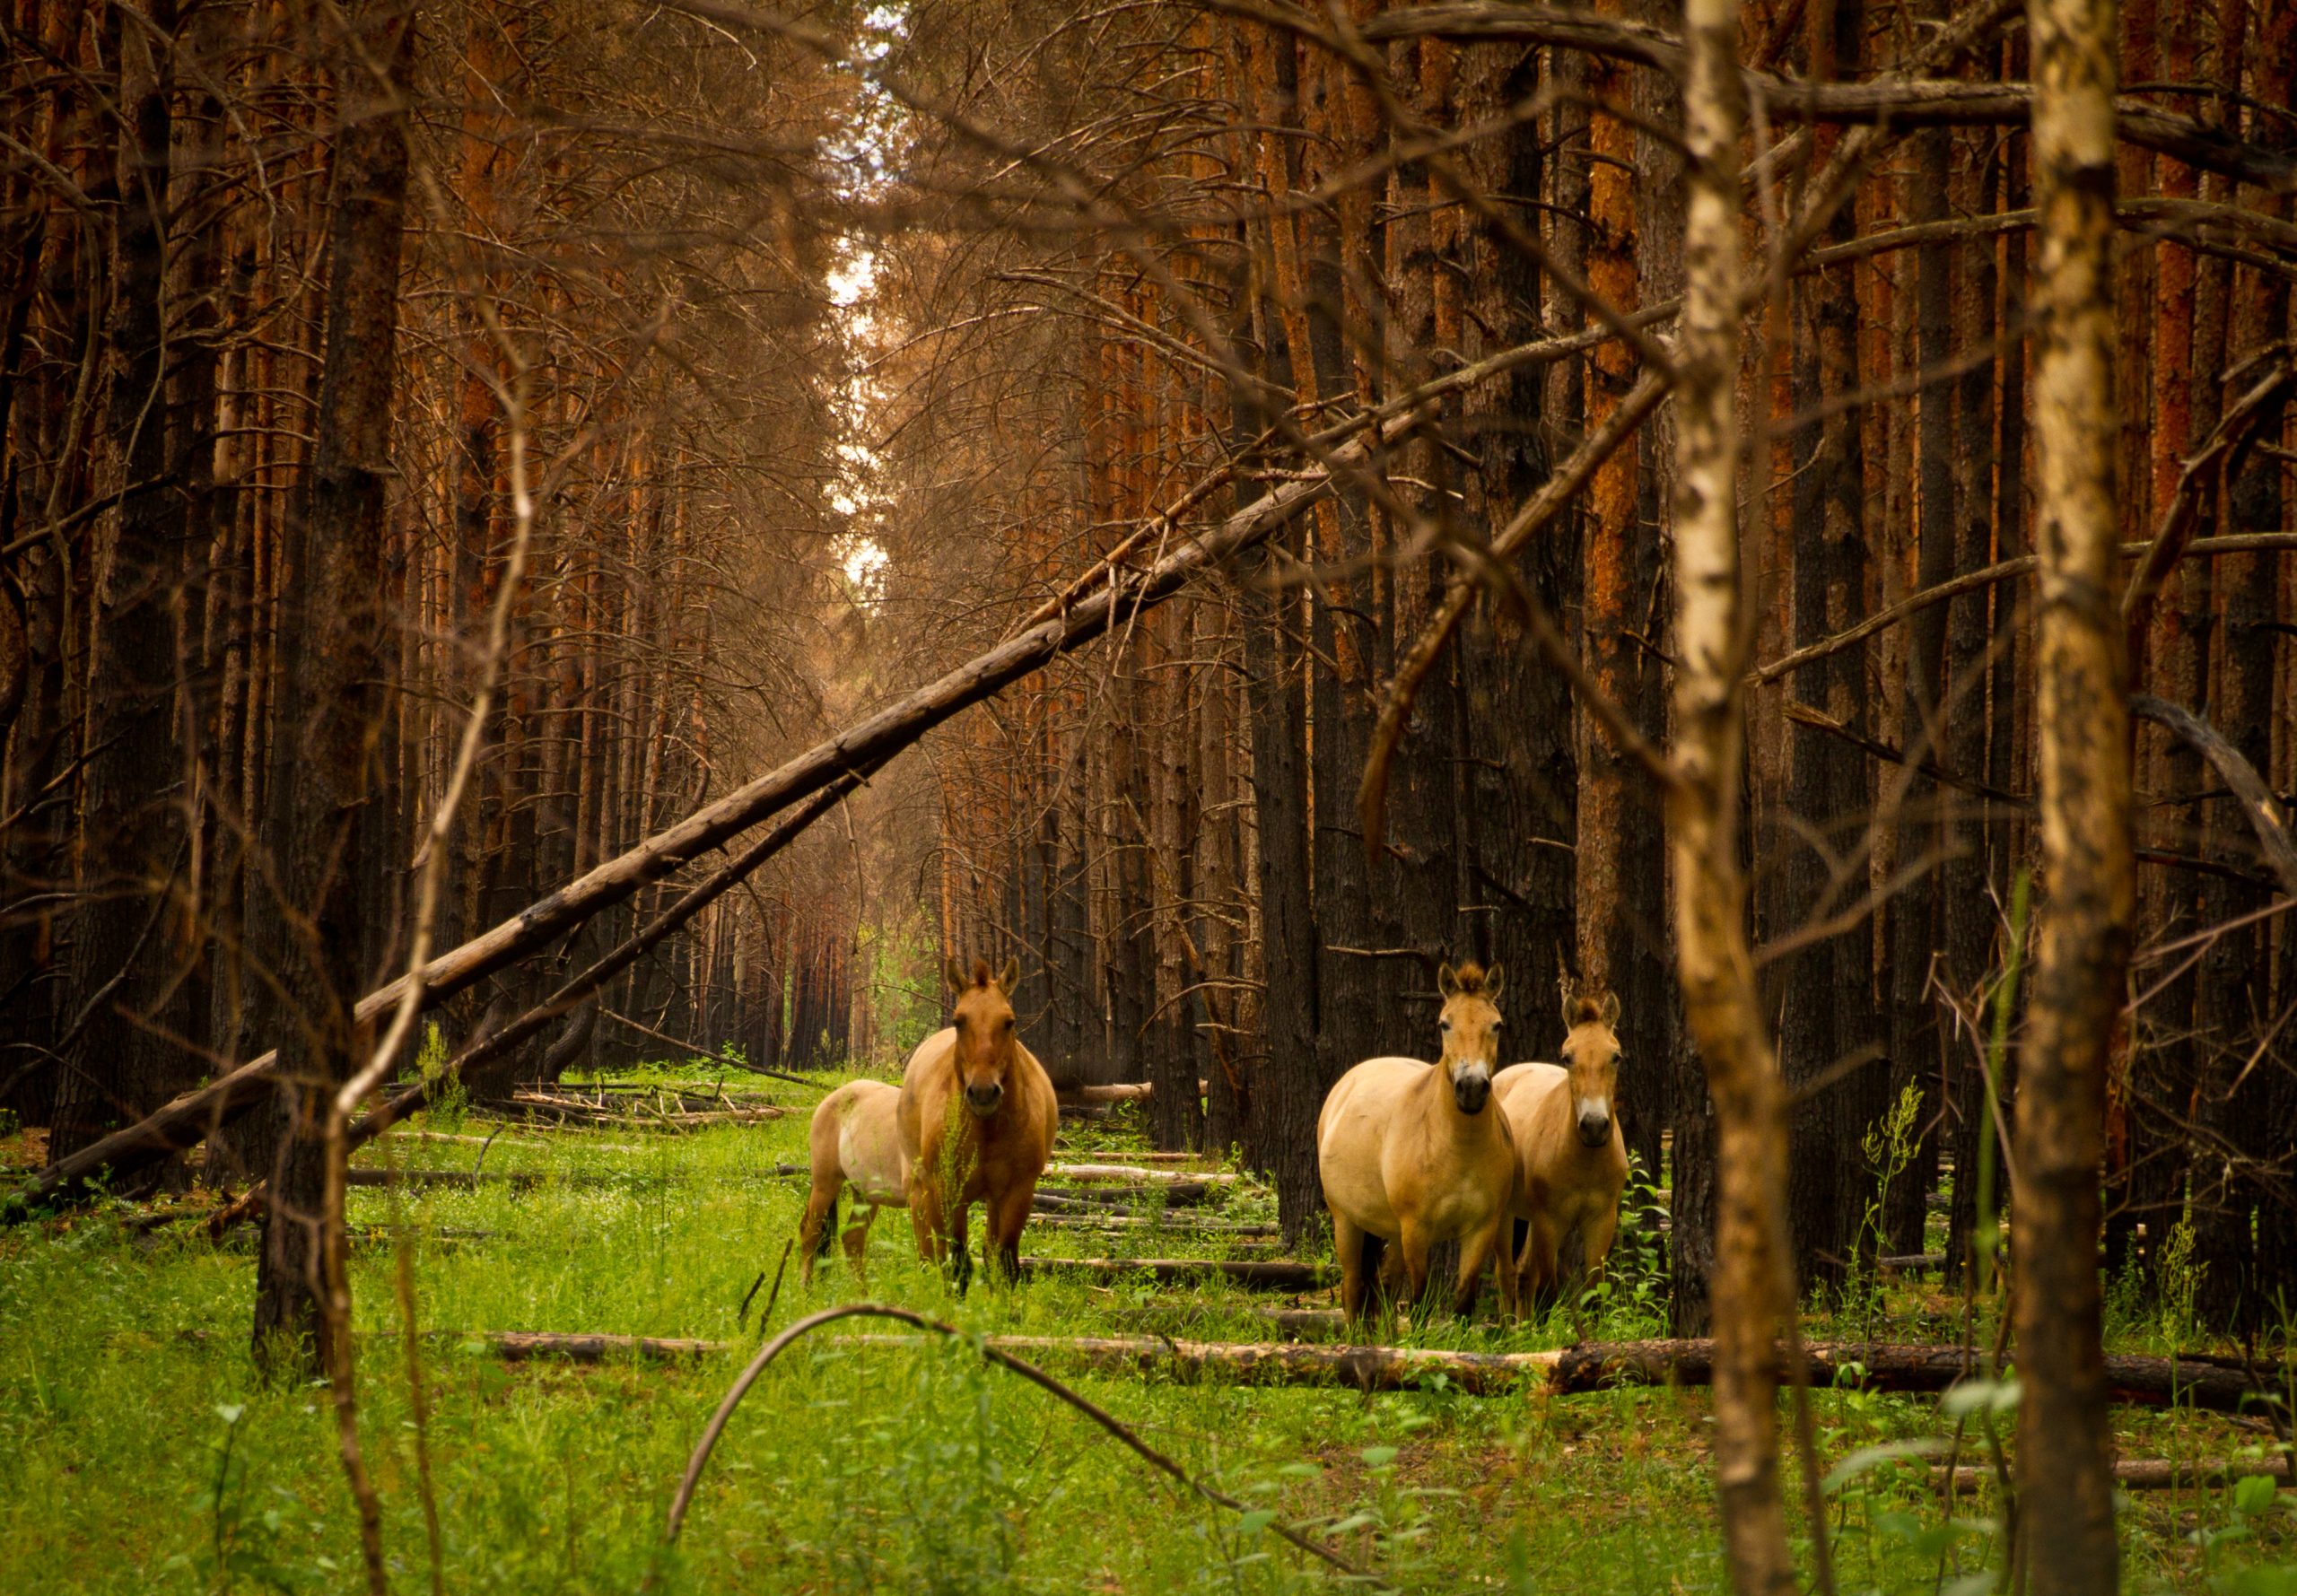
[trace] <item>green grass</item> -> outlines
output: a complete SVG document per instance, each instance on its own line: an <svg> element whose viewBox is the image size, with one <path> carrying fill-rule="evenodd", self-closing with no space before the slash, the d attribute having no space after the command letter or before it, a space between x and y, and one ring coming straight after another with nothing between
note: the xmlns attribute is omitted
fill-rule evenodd
<svg viewBox="0 0 2297 1596"><path fill-rule="evenodd" d="M423 1343L446 1588L456 1592L632 1592L658 1567L664 1592L1292 1591L1333 1589L1333 1578L1260 1527L1262 1512L1325 1525L1344 1551L1407 1590L1661 1593L1721 1590L1703 1391L1626 1391L1556 1400L1182 1385L1157 1378L1078 1375L1073 1382L1157 1446L1260 1510L1245 1519L1175 1489L1070 1408L955 1346L856 1348L828 1333L799 1346L760 1382L714 1454L675 1557L660 1552L661 1522L689 1450L738 1365L733 1354L683 1365L505 1365L477 1343L447 1336ZM254 1260L245 1245L214 1248L196 1225L139 1237L113 1208L0 1236L0 1592L348 1591L360 1585L356 1526L323 1389L263 1385L246 1351ZM737 1305L795 1230L804 1184L773 1169L803 1161L804 1118L671 1137L640 1130L505 1132L484 1166L546 1175L528 1190L351 1194L354 1225L410 1225L420 1322L426 1330L601 1330L756 1342ZM872 1239L870 1295L948 1317L970 1330L1055 1334L1127 1331L1116 1310L1179 1297L1203 1304L1202 1338L1255 1339L1247 1293L1052 1280L956 1299L915 1260L905 1216L888 1212ZM388 1239L354 1254L363 1432L381 1490L394 1588L429 1589L404 1357ZM2125 1517L2131 1588L2280 1591L2268 1565L2291 1556L2279 1506L2244 1519L2223 1491L2141 1497ZM1938 1502L1918 1465L1885 1465L1852 1477L1832 1504L1841 1591L1928 1591L1937 1572ZM1842 1391L1815 1399L1827 1465L1860 1448L1944 1433L1935 1401ZM2261 1439L2214 1417L2121 1412L2127 1455L2213 1457ZM1217 1241L1035 1228L1029 1253L1218 1252ZM1553 1346L1572 1337L1564 1317L1516 1331L1437 1320L1400 1340L1494 1348ZM792 1260L771 1325L858 1295L838 1259L806 1290ZM1588 1326L1594 1333L1648 1333L1649 1279L1629 1269ZM405 1140L360 1160L468 1169L478 1147ZM1062 1157L1117 1156L1140 1144L1122 1129L1064 1127ZM1882 1334L1943 1310L1908 1287L1885 1299ZM1987 1532L1968 1496L1953 1559L1978 1567ZM1247 1192L1230 1215L1266 1217L1269 1199ZM601 1186L547 1179L580 1172L625 1177Z"/></svg>

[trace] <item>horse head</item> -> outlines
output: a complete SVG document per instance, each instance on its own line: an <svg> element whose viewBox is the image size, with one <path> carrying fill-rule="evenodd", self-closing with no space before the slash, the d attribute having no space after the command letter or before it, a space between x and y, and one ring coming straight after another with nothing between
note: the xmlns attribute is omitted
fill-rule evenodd
<svg viewBox="0 0 2297 1596"><path fill-rule="evenodd" d="M1487 1103L1498 1062L1502 1018L1496 1001L1501 990L1502 968L1496 964L1488 971L1471 962L1455 969L1446 963L1438 969L1438 988L1444 1000L1439 1020L1443 1053L1438 1068L1446 1072L1458 1109L1470 1115L1480 1113Z"/></svg>
<svg viewBox="0 0 2297 1596"><path fill-rule="evenodd" d="M1622 1055L1615 1028L1620 1009L1617 994L1600 989L1575 990L1568 976L1563 982L1562 1010L1568 1035L1559 1056L1568 1073L1575 1127L1580 1142L1590 1149L1606 1146L1611 1136L1619 1062Z"/></svg>
<svg viewBox="0 0 2297 1596"><path fill-rule="evenodd" d="M952 959L944 972L956 998L953 1023L957 1035L952 1060L966 1109L983 1120L994 1115L1004 1102L1008 1077L1017 1058L1016 1016L1009 996L1019 979L1018 959L1009 959L1002 971L993 976L986 960L976 959L968 977Z"/></svg>

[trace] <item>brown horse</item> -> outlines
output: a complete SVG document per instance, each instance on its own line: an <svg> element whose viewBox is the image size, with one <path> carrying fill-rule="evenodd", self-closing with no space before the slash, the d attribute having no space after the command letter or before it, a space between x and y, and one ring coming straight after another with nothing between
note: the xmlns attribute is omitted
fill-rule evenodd
<svg viewBox="0 0 2297 1596"><path fill-rule="evenodd" d="M1017 959L993 978L986 961L976 960L969 978L951 960L945 973L956 998L953 1025L922 1042L908 1060L899 1095L897 1127L908 1164L908 1200L921 1258L952 1265L962 1290L970 1275L966 1213L975 1200L983 1202L988 1235L985 1255L998 1260L1008 1280L1018 1275L1020 1239L1058 1128L1058 1108L1052 1082L1034 1055L1018 1041L1009 995L1019 975Z"/></svg>
<svg viewBox="0 0 2297 1596"><path fill-rule="evenodd" d="M1559 1055L1562 1064L1524 1063L1500 1071L1492 1086L1513 1131L1519 1164L1513 1215L1529 1225L1520 1256L1517 1297L1526 1306L1559 1286L1559 1243L1575 1232L1580 1236L1585 1270L1592 1275L1602 1267L1612 1243L1629 1166L1615 1111L1620 1048L1615 1027L1620 1010L1618 997L1607 991L1574 991L1566 979L1562 1013L1568 1032Z"/></svg>
<svg viewBox="0 0 2297 1596"><path fill-rule="evenodd" d="M837 1088L817 1107L808 1128L812 1185L800 1231L803 1278L811 1286L817 1257L825 1253L836 1226L837 1197L850 1182L860 1213L841 1239L857 1280L866 1280L864 1262L869 1234L881 1208L907 1205L907 1167L898 1127L899 1089L884 1081L856 1078Z"/></svg>
<svg viewBox="0 0 2297 1596"><path fill-rule="evenodd" d="M1508 1212L1517 1163L1506 1115L1487 1109L1498 1051L1500 968L1486 972L1473 964L1440 969L1442 1060L1433 1068L1417 1060L1386 1057L1359 1062L1334 1086L1320 1113L1317 1134L1320 1172L1342 1271L1342 1304L1352 1321L1365 1316L1367 1268L1376 1270L1384 1242L1399 1242L1410 1300L1417 1302L1427 1287L1429 1248L1437 1242L1458 1240L1463 1252L1453 1306L1462 1315L1472 1309L1480 1275L1496 1252L1499 1260L1503 1297L1513 1306L1515 1282Z"/></svg>

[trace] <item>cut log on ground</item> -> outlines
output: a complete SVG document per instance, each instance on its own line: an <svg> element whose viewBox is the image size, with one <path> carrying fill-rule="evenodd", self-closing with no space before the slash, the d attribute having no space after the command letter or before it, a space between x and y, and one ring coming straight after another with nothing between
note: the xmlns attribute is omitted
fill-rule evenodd
<svg viewBox="0 0 2297 1596"><path fill-rule="evenodd" d="M1149 1168L1126 1164L1083 1163L1052 1164L1046 1166L1045 1180L1081 1183L1114 1182L1214 1185L1234 1185L1238 1178L1233 1173L1180 1171Z"/></svg>
<svg viewBox="0 0 2297 1596"><path fill-rule="evenodd" d="M1237 1285L1276 1290L1303 1291L1327 1288L1339 1279L1336 1268L1287 1260L1254 1260L1058 1258L1031 1258L1024 1260L1024 1272L1121 1278L1145 1273L1164 1283L1218 1278Z"/></svg>
<svg viewBox="0 0 2297 1596"><path fill-rule="evenodd" d="M356 1168L346 1173L346 1184L352 1187L382 1188L396 1184L416 1188L473 1189L484 1186L503 1186L524 1190L551 1182L577 1186L610 1186L663 1180L660 1172L600 1172L473 1171Z"/></svg>
<svg viewBox="0 0 2297 1596"><path fill-rule="evenodd" d="M481 1137L402 1128L394 1132L397 1139L480 1147L518 1147L534 1149L547 1147L546 1143L536 1140L501 1136Z"/></svg>
<svg viewBox="0 0 2297 1596"><path fill-rule="evenodd" d="M1060 1207L1122 1208L1130 1206L1180 1208L1199 1206L1208 1199L1211 1189L1199 1182L1184 1182L1161 1186L1063 1188L1059 1186L1040 1188L1040 1196L1048 1192L1061 1199Z"/></svg>
<svg viewBox="0 0 2297 1596"><path fill-rule="evenodd" d="M1271 1223L1201 1221L1176 1221L1148 1216L1038 1209L1034 1214L1030 1224L1092 1231L1148 1230L1176 1238L1204 1236L1267 1238L1280 1235L1280 1225ZM1045 1194L1038 1193L1041 1203Z"/></svg>
<svg viewBox="0 0 2297 1596"><path fill-rule="evenodd" d="M628 1106L610 1105L603 1108L577 1100L542 1098L521 1094L514 1096L508 1107L509 1112L554 1120L560 1123L609 1126L618 1129L670 1129L683 1130L721 1125L772 1122L799 1111L775 1105L698 1111L649 1109L643 1098Z"/></svg>
<svg viewBox="0 0 2297 1596"><path fill-rule="evenodd" d="M630 1357L674 1361L712 1356L735 1349L735 1343L712 1340L657 1338L607 1334L561 1334L533 1332L467 1332L444 1330L429 1332L431 1339L448 1343L481 1342L509 1362L554 1358L588 1365Z"/></svg>

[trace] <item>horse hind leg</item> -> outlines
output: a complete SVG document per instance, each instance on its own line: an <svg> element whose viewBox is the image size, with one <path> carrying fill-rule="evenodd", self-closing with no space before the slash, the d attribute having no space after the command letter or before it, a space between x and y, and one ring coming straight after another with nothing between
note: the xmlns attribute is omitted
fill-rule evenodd
<svg viewBox="0 0 2297 1596"><path fill-rule="evenodd" d="M834 1175L826 1180L816 1177L800 1225L799 1250L801 1255L801 1278L808 1289L813 1285L817 1258L826 1255L836 1226L836 1208L842 1176Z"/></svg>
<svg viewBox="0 0 2297 1596"><path fill-rule="evenodd" d="M1353 1325L1365 1317L1367 1292L1378 1272L1380 1241L1334 1209L1332 1213L1335 1252L1341 1269L1341 1302L1346 1319Z"/></svg>
<svg viewBox="0 0 2297 1596"><path fill-rule="evenodd" d="M856 1282L866 1287L866 1254L869 1233L880 1210L879 1205L871 1203L861 1208L842 1235L843 1246Z"/></svg>

